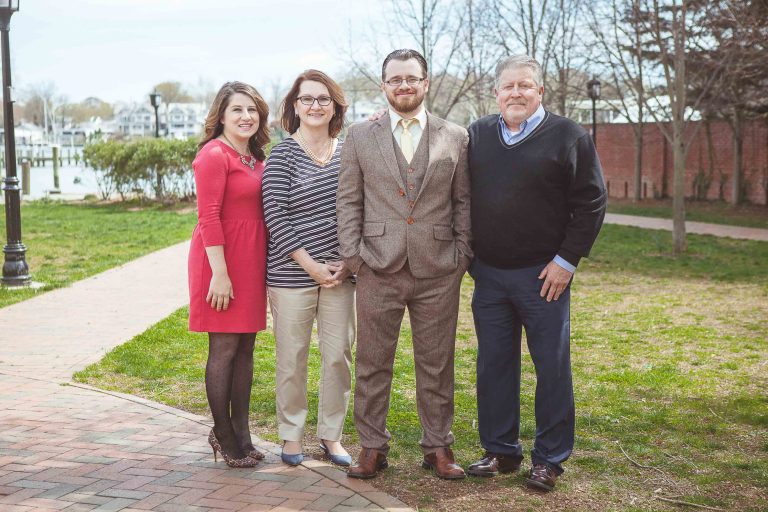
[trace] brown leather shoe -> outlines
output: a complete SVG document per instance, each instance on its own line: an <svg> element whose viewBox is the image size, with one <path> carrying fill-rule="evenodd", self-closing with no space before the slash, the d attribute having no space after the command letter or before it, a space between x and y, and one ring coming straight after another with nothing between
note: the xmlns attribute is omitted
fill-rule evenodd
<svg viewBox="0 0 768 512"><path fill-rule="evenodd" d="M464 470L456 463L451 449L446 447L440 447L435 452L425 455L422 465L423 468L433 470L436 476L443 479L461 479L466 477Z"/></svg>
<svg viewBox="0 0 768 512"><path fill-rule="evenodd" d="M501 473L509 473L519 470L521 462L521 458L513 456L486 452L483 458L469 466L467 473L474 476L489 477L495 476Z"/></svg>
<svg viewBox="0 0 768 512"><path fill-rule="evenodd" d="M388 467L388 462L385 454L378 450L370 448L363 448L358 458L357 464L350 466L347 475L352 478L369 479L375 477L378 471Z"/></svg>
<svg viewBox="0 0 768 512"><path fill-rule="evenodd" d="M530 475L526 480L526 484L531 487L547 491L552 491L555 485L557 476L555 471L545 464L536 464L531 469Z"/></svg>

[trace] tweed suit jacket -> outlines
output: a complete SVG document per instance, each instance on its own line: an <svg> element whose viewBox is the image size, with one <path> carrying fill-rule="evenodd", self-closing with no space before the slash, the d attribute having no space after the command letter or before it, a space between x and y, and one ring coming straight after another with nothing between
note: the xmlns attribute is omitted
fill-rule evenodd
<svg viewBox="0 0 768 512"><path fill-rule="evenodd" d="M470 184L467 158L468 136L464 128L429 114L427 120L429 160L422 185L411 207L405 189L405 184L398 167L389 114L376 121L359 123L350 127L342 150L337 199L337 214L340 255L351 270L356 273L364 261L373 271L391 273L400 270L407 261L412 274L419 279L446 275L459 269L466 270L471 260Z"/></svg>

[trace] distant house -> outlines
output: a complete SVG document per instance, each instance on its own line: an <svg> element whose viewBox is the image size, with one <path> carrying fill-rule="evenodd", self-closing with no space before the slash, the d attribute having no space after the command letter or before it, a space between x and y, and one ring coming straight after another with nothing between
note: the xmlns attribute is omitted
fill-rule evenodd
<svg viewBox="0 0 768 512"><path fill-rule="evenodd" d="M133 104L124 106L116 110L115 118L117 121L117 132L126 136L145 137L153 136L155 132L155 120L154 111L151 106L140 104ZM164 127L161 122L161 129Z"/></svg>
<svg viewBox="0 0 768 512"><path fill-rule="evenodd" d="M95 117L86 122L68 126L61 131L59 136L61 145L66 146L82 146L96 133L100 133L102 137L107 137L113 134L116 128L116 121L112 120L103 121L100 117Z"/></svg>
<svg viewBox="0 0 768 512"><path fill-rule="evenodd" d="M159 122L159 131L161 136L179 139L184 139L198 135L202 132L204 122L208 107L205 103L172 103L161 105L158 112ZM116 132L129 137L151 137L155 135L155 116L154 109L148 104L130 104L117 108L115 118L117 122Z"/></svg>
<svg viewBox="0 0 768 512"><path fill-rule="evenodd" d="M20 123L14 127L15 140L16 146L26 146L38 144L42 144L44 140L44 132L43 128L30 123ZM4 137L4 128L0 127L0 138Z"/></svg>
<svg viewBox="0 0 768 512"><path fill-rule="evenodd" d="M208 106L204 103L170 103L167 107L165 114L160 116L161 122L161 129L164 121L166 125L165 133L168 137L179 139L185 139L196 136L202 133L205 120L208 110Z"/></svg>

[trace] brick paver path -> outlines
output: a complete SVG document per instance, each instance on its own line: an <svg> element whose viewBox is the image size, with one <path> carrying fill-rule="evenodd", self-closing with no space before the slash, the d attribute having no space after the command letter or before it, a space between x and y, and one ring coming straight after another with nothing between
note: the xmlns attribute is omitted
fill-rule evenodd
<svg viewBox="0 0 768 512"><path fill-rule="evenodd" d="M696 222L686 221L686 232L692 234L710 235L738 239L761 241L768 241L768 229L755 228ZM672 220L668 219L607 213L604 221L609 224L616 224L651 229L672 231Z"/></svg>
<svg viewBox="0 0 768 512"><path fill-rule="evenodd" d="M29 510L153 510L162 511L225 510L272 511L307 510L410 510L402 502L360 481L348 479L343 472L321 461L309 460L294 469L279 462L279 446L260 440L256 445L268 455L257 468L236 470L214 460L206 439L210 424L208 419L131 396L103 392L70 381L72 373L99 359L103 354L163 318L187 302L186 279L186 244L180 244L64 288L0 310L0 511Z"/></svg>

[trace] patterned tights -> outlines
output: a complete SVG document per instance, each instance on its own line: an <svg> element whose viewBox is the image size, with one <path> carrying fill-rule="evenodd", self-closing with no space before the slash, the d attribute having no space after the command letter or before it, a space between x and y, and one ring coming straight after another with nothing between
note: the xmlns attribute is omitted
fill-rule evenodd
<svg viewBox="0 0 768 512"><path fill-rule="evenodd" d="M250 398L253 374L253 356L255 333L234 334L230 333L209 333L209 349L205 379L207 397L214 421L214 431L223 449L230 457L241 458L246 456L252 445L248 423Z"/></svg>

